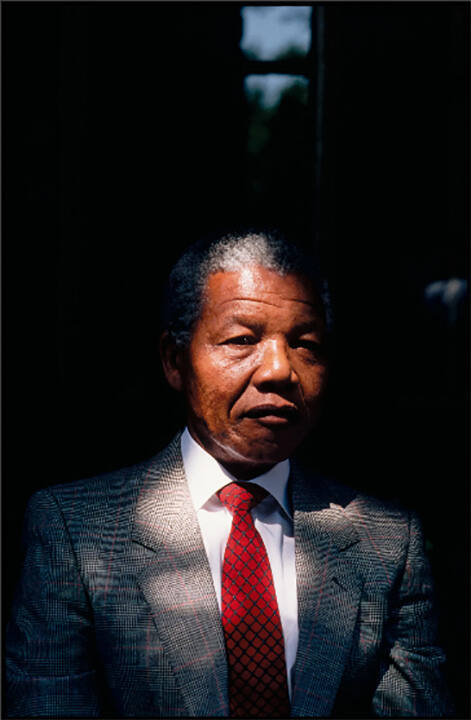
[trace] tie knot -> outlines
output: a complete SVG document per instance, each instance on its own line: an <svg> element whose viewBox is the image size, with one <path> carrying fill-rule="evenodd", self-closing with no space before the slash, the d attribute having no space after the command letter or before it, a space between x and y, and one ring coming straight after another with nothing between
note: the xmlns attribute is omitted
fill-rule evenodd
<svg viewBox="0 0 471 720"><path fill-rule="evenodd" d="M267 496L268 492L260 486L255 484L241 484L233 482L225 486L217 493L221 501L229 510L233 514L244 514L248 512L257 504Z"/></svg>

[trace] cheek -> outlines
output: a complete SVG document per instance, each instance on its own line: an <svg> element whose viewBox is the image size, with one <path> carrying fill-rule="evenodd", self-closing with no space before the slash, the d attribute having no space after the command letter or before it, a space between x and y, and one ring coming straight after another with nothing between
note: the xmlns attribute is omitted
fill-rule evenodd
<svg viewBox="0 0 471 720"><path fill-rule="evenodd" d="M253 370L257 362L256 354L252 353L245 357L232 357L223 349L220 353L214 352L206 357L204 362L194 362L193 382L200 388L202 392L217 396L224 396L227 392L228 394L237 393L240 388L244 387Z"/></svg>
<svg viewBox="0 0 471 720"><path fill-rule="evenodd" d="M305 397L308 400L314 401L323 395L326 386L327 376L327 372L325 367L319 366L304 375L304 378L302 383Z"/></svg>
<svg viewBox="0 0 471 720"><path fill-rule="evenodd" d="M206 414L215 415L220 414L222 409L231 405L244 383L243 379L247 373L243 362L236 362L232 359L213 355L193 363L192 371L187 376L186 394L193 408L200 407Z"/></svg>

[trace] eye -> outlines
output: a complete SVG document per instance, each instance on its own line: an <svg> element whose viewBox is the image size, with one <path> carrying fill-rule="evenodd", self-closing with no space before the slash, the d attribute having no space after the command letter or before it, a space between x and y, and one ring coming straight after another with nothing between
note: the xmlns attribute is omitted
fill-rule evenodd
<svg viewBox="0 0 471 720"><path fill-rule="evenodd" d="M320 343L316 341L308 339L299 339L293 343L294 348L300 350L307 357L311 360L313 360L316 362L321 362L325 361L325 350L324 346Z"/></svg>
<svg viewBox="0 0 471 720"><path fill-rule="evenodd" d="M308 350L312 352L319 352L321 349L321 345L317 342L312 340L304 339L299 339L294 343L295 347L299 348L303 348Z"/></svg>
<svg viewBox="0 0 471 720"><path fill-rule="evenodd" d="M247 335L240 335L226 340L224 344L237 345L242 346L253 345L256 341L255 337Z"/></svg>

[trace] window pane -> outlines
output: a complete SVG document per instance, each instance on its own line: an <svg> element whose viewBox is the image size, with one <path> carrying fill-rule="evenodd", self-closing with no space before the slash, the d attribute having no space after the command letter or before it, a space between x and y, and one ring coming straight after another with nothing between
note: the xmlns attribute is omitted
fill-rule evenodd
<svg viewBox="0 0 471 720"><path fill-rule="evenodd" d="M312 119L308 102L308 82L306 78L290 75L251 75L246 78L245 85L248 103L249 119L245 161L246 173L246 188L250 217L272 224L296 229L302 233L307 233L312 214L314 172L313 165L314 141Z"/></svg>
<svg viewBox="0 0 471 720"><path fill-rule="evenodd" d="M305 56L310 48L311 40L311 20L312 8L307 6L244 6L241 11L243 23L243 32L240 46L247 57L259 60L273 60L292 56L299 57Z"/></svg>
<svg viewBox="0 0 471 720"><path fill-rule="evenodd" d="M292 95L295 95L300 103L307 104L309 84L307 78L302 76L275 74L267 74L263 75L250 75L245 78L244 83L245 93L250 105L258 105L267 109L272 109L279 105L282 97L288 92Z"/></svg>

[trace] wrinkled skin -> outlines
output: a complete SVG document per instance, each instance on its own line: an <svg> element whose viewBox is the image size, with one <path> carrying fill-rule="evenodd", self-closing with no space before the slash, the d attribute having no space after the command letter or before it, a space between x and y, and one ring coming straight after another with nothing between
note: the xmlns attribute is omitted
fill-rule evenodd
<svg viewBox="0 0 471 720"><path fill-rule="evenodd" d="M296 274L283 276L255 264L236 272L218 272L209 277L201 315L194 329L189 348L184 351L174 348L166 335L161 344L164 370L171 386L185 394L187 403L187 422L192 437L239 479L248 479L266 471L276 463L290 456L317 420L326 379L326 368L323 349L325 325L320 301L308 283Z"/></svg>

